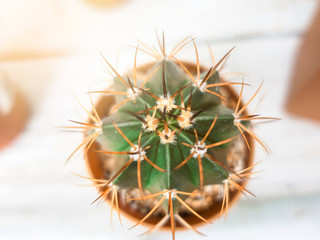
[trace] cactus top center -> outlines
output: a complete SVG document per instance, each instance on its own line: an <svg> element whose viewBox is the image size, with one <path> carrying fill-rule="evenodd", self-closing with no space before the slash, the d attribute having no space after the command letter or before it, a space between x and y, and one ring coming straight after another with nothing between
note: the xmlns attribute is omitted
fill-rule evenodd
<svg viewBox="0 0 320 240"><path fill-rule="evenodd" d="M157 102L157 108L161 110L162 111L170 112L175 106L175 102L174 99L170 98L169 94L167 97L161 96L160 96L158 101Z"/></svg>

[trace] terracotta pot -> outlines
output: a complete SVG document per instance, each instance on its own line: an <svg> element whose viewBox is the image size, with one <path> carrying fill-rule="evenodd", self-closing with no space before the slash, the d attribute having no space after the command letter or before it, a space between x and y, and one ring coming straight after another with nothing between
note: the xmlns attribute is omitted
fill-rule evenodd
<svg viewBox="0 0 320 240"><path fill-rule="evenodd" d="M298 116L314 120L320 122L320 82L320 48L319 44L320 40L320 4L310 27L306 32L296 58L292 73L288 97L286 105L287 111Z"/></svg>
<svg viewBox="0 0 320 240"><path fill-rule="evenodd" d="M88 172L91 178L98 179L105 179L105 175L103 170L100 165L101 161L101 155L94 150L98 149L99 147L97 143L94 143L89 150L86 159L86 163ZM102 118L108 115L111 108L115 102L114 96L102 96L96 105L97 112ZM134 222L141 220L145 215L132 209L125 204L124 201L120 201L119 204L120 210L123 215L128 218ZM221 208L221 202L213 205L211 209L201 213L202 216L210 221L212 221L219 217L220 212ZM251 151L246 150L246 158L244 159L245 165L244 163L245 168L250 166L253 164L254 148L253 142L252 138L247 135L246 136L251 147ZM201 220L193 215L190 215L183 218L194 227L202 225L206 223ZM229 197L229 207L231 207L234 203L238 201L241 194L238 190L230 192ZM234 101L233 104L235 105L238 99L238 95L230 86L225 86L226 92ZM150 216L146 221L141 224L147 227L150 227L156 224L161 218ZM141 66L137 68L137 74L141 73L143 74L148 72L153 65L153 63L149 63ZM194 75L196 71L196 65L192 63L186 62L182 62L189 70ZM171 230L169 222L159 229L166 230ZM184 230L185 228L181 225L177 223L176 228L178 230ZM247 179L241 183L241 186L245 186L247 182ZM204 67L201 67L201 72L209 70ZM101 192L102 190L99 186L97 191ZM108 202L111 200L107 197L105 200ZM239 106L243 106L242 101ZM247 114L246 110L243 114ZM118 195L119 199L122 196Z"/></svg>
<svg viewBox="0 0 320 240"><path fill-rule="evenodd" d="M0 95L1 93L0 100L0 150L4 148L10 144L24 128L28 117L28 109L26 101L23 95L17 87L6 78L2 74L0 77Z"/></svg>

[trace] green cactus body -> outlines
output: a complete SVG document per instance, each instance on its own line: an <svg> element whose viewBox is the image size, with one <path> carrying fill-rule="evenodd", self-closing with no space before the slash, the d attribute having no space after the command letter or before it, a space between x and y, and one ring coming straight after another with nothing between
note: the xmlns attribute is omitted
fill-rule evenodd
<svg viewBox="0 0 320 240"><path fill-rule="evenodd" d="M79 148L86 145L86 154L94 141L99 143L99 154L111 155L116 160L110 179L93 179L102 192L98 199L106 196L112 190L111 202L115 202L118 208L117 189L139 189L141 196L132 200L151 198L157 199L156 204L148 214L135 225L142 223L158 208L162 206L166 213L165 217L158 222L162 224L170 218L170 223L174 239L175 225L175 220L198 232L179 216L179 209L183 206L194 215L204 221L209 222L191 208L185 201L187 197L198 195L203 196L205 185L220 185L223 190L223 198L220 215L228 212L229 191L250 192L243 187L242 183L252 174L251 170L254 166L249 162L245 169L235 172L235 168L229 165L227 158L232 142L239 136L243 138L242 143L247 145L250 151L251 142L247 139L249 135L260 143L264 149L268 151L266 147L262 142L249 128L251 121L265 119L269 120L274 118L265 118L258 115L247 115L245 109L254 98L260 89L262 84L246 104L242 105L240 101L245 83L233 83L220 81L220 74L217 69L226 59L232 49L217 63L206 72L200 71L200 65L196 46L193 39L187 42L185 38L169 55L165 55L164 40L161 47L162 56L156 51L142 43L149 50L143 50L158 59L143 76L137 76L136 59L138 48L137 46L133 71L129 72L127 76L122 76L105 60L108 65L117 76L113 81L113 89L98 92L115 95L115 105L109 115L101 120L90 96L93 109L91 113L85 109L91 118L89 123L73 122L80 125L70 128L84 130L86 137L80 146L71 154L70 159ZM184 64L173 56L192 40L197 57L196 74L192 74ZM227 99L220 93L220 89L229 85L241 85L239 99ZM233 109L229 108L223 101L230 100L237 103Z"/></svg>
<svg viewBox="0 0 320 240"><path fill-rule="evenodd" d="M128 161L133 160L111 183L121 188L140 188L154 194L168 190L173 190L190 193L196 190L202 190L204 185L221 184L229 177L229 171L225 168L228 149L228 143L209 148L205 147L239 136L239 131L234 122L233 110L222 105L219 95L219 87L213 87L209 90L217 94L217 95L203 91L200 87L195 84L192 80L175 61L162 60L154 64L154 73L142 88L140 87L146 79L136 79L135 83L129 79L124 83L125 77L116 77L113 83L115 92L126 92L132 95L117 95L116 104L126 101L111 115L105 118L102 125L103 132L97 139L105 150L116 152L125 152L129 154L117 155L116 172ZM215 70L205 81L206 86L219 83L219 72ZM173 213L177 212L181 203L173 196ZM168 198L161 203L168 209ZM160 169L153 167L146 158L159 167ZM186 199L187 195L180 195L181 199ZM247 126L250 121L246 121L242 123ZM160 200L164 196L160 195L156 197ZM209 130L214 121L213 129ZM129 100L128 96L135 96ZM203 75L200 80L207 76ZM187 159L186 164L182 164Z"/></svg>

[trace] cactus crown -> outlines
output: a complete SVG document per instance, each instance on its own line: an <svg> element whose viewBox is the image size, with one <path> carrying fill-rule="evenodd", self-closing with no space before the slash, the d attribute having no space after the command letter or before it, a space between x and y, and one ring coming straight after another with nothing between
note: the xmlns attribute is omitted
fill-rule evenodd
<svg viewBox="0 0 320 240"><path fill-rule="evenodd" d="M146 220L158 207L163 206L167 213L166 218L171 218L171 225L174 239L175 224L174 219L178 214L179 207L183 206L203 221L208 221L186 204L185 199L191 195L202 195L205 185L219 184L225 187L223 208L228 208L227 200L228 186L232 185L241 191L247 191L236 182L249 176L252 166L238 173L227 165L227 155L230 143L240 135L250 147L245 134L246 132L260 142L265 149L263 144L249 129L250 121L258 118L257 115L243 116L244 110L256 94L244 106L240 107L240 97L234 110L221 103L226 100L220 93L220 89L229 85L241 85L241 97L244 85L243 81L239 83L222 82L219 73L219 69L232 49L216 64L211 67L207 72L201 73L196 45L193 39L189 40L185 39L170 54L166 56L164 40L160 46L162 54L142 43L144 48L136 48L133 70L125 76L121 76L105 58L106 63L116 75L113 82L113 88L102 92L106 94L114 94L116 98L116 103L110 115L101 120L94 107L90 115L93 123L81 123L87 137L80 147L86 144L91 145L95 140L99 142L101 147L100 153L111 155L116 159L116 165L112 177L107 180L98 180L106 187L99 198L105 196L111 190L116 191L120 188L139 188L141 196L137 199L157 198L158 202L154 207L137 225ZM197 71L194 75L182 62L175 58L175 54L187 44L193 42L197 59ZM136 58L139 49L157 58L152 69L144 76L137 75ZM143 195L146 190L150 193Z"/></svg>

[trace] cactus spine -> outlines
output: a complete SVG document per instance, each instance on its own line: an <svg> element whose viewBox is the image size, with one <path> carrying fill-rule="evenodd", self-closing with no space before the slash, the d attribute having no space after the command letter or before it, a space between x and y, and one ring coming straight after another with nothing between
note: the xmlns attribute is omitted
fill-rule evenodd
<svg viewBox="0 0 320 240"><path fill-rule="evenodd" d="M203 195L204 186L216 184L221 185L224 189L224 195L221 212L227 212L229 187L233 186L240 191L247 191L239 183L250 175L252 166L237 173L227 163L227 154L229 150L230 143L239 137L243 137L249 149L250 147L245 132L253 137L266 149L265 145L252 132L249 127L252 120L262 119L256 115L243 116L245 109L255 96L261 86L250 100L241 108L240 101L245 83L221 82L219 69L230 53L232 49L217 63L206 72L201 74L197 48L193 39L184 39L170 54L166 55L164 42L160 45L161 53L140 42L144 48L136 48L133 71L125 76L120 75L105 58L106 63L116 76L113 81L113 89L99 92L106 94L114 94L116 98L116 103L110 115L101 120L94 107L90 115L92 123L81 123L77 122L86 133L84 141L75 151L86 144L90 147L93 142L97 141L101 147L100 154L112 155L116 158L114 171L111 178L107 180L97 180L105 187L98 199L105 196L112 190L112 201L117 204L117 189L138 188L141 196L131 200L153 198L157 199L157 203L151 211L143 218L135 226L146 220L158 208L163 207L167 213L163 220L169 220L175 238L175 220L183 221L178 212L179 208L183 206L197 217L206 222L209 222L190 207L185 201L188 196ZM197 71L194 76L184 64L174 56L188 43L193 43L195 49L197 61ZM144 79L137 77L136 59L139 49L156 58L153 68ZM220 88L231 85L241 85L240 97L235 109L231 109L220 103L227 100L220 92Z"/></svg>

